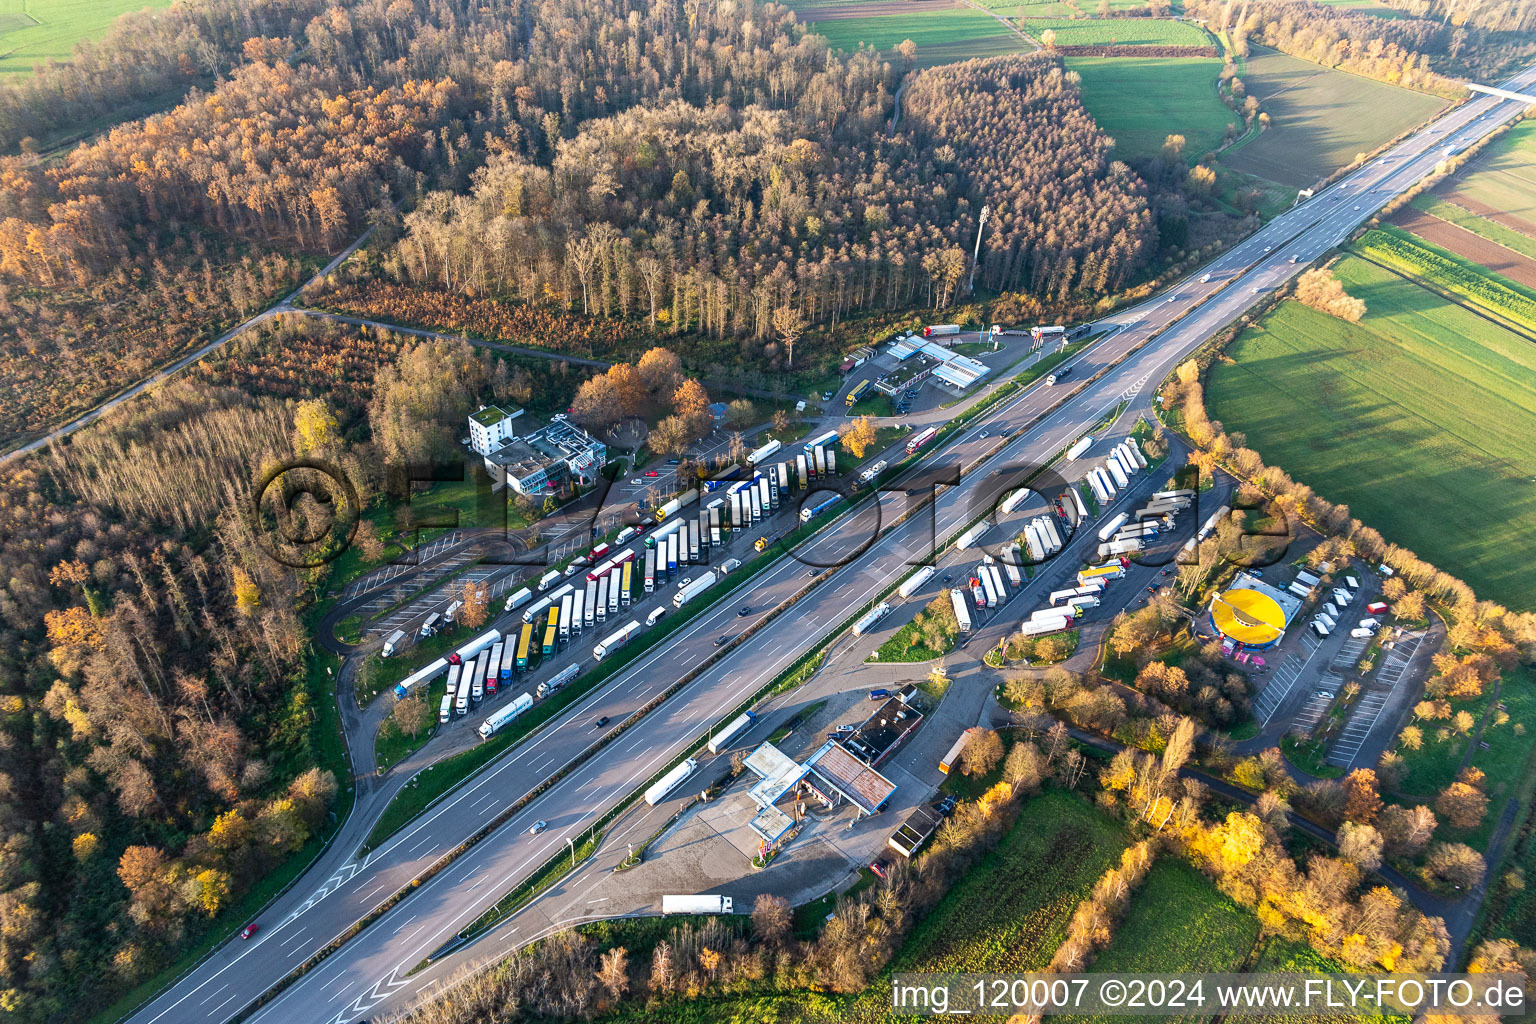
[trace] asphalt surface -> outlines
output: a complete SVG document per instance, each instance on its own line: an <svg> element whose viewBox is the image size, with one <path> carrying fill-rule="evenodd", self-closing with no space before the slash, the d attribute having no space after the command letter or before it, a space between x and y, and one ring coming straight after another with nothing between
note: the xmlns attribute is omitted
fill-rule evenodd
<svg viewBox="0 0 1536 1024"><path fill-rule="evenodd" d="M1337 243L1381 205L1431 171L1448 144L1464 144L1497 127L1494 119L1475 120L1486 109L1512 117L1520 104L1491 98L1470 102L1316 197L1281 216L1166 295L1099 322L1119 331L1074 360L1075 373L1064 385L1030 387L970 427L933 462L965 465L968 471L924 512L874 538L876 513L867 507L811 540L799 551L751 581L753 609L766 609L809 585L807 562L837 567L792 609L722 656L718 663L311 970L251 1017L259 1021L356 1021L395 1004L412 968L697 739L857 608L891 585L930 552L933 537L946 538L973 519L1018 477L1002 468L1045 461L1122 401L1134 398L1255 301ZM350 859L322 886L295 887L314 895L247 941L233 940L130 1019L137 1024L227 1021L415 878L599 738L591 722L606 713L615 724L715 652L714 639L758 618L738 619L735 599L725 600L493 764L365 857ZM907 503L905 495L884 496L886 523ZM1504 85L1521 88L1536 77L1534 68ZM542 818L549 829L534 837L527 829ZM1082 383L1121 357L1098 381ZM1161 330L1156 343L1132 352Z"/></svg>

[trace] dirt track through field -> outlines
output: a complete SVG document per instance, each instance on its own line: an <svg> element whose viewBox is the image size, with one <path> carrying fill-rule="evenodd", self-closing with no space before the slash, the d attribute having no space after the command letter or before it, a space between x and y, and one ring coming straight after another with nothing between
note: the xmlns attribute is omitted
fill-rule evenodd
<svg viewBox="0 0 1536 1024"><path fill-rule="evenodd" d="M1430 242L1475 262L1496 273L1530 287L1536 288L1536 261L1458 226L1408 205L1393 219L1397 225Z"/></svg>

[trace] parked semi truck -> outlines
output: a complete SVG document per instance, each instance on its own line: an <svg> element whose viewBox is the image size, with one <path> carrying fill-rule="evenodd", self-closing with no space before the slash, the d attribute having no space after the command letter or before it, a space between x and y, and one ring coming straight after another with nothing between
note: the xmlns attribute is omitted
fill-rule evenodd
<svg viewBox="0 0 1536 1024"><path fill-rule="evenodd" d="M909 598L915 593L930 579L934 576L937 569L933 566L924 566L901 584L898 589L898 595L904 599Z"/></svg>
<svg viewBox="0 0 1536 1024"><path fill-rule="evenodd" d="M910 454L914 454L938 435L938 429L930 427L923 430L909 440L906 445L906 451Z"/></svg>
<svg viewBox="0 0 1536 1024"><path fill-rule="evenodd" d="M662 915L683 914L699 915L706 914L731 914L733 905L731 897L715 895L663 895Z"/></svg>
<svg viewBox="0 0 1536 1024"><path fill-rule="evenodd" d="M890 610L890 605L886 602L881 602L867 612L856 621L852 628L853 635L860 636L870 631Z"/></svg>
<svg viewBox="0 0 1536 1024"><path fill-rule="evenodd" d="M381 653L381 657L386 658L392 657L405 646L407 635L404 630L395 630L385 639Z"/></svg>
<svg viewBox="0 0 1536 1024"><path fill-rule="evenodd" d="M923 337L929 338L958 335L961 329L959 324L941 324L939 325L931 325L923 327Z"/></svg>
<svg viewBox="0 0 1536 1024"><path fill-rule="evenodd" d="M644 798L648 805L655 806L679 785L695 772L698 765L694 759L690 758L675 766L645 791Z"/></svg>
<svg viewBox="0 0 1536 1024"><path fill-rule="evenodd" d="M719 731L712 734L707 744L707 748L711 754L717 754L726 747L737 737L751 727L756 719L756 714L752 711L748 710L734 719Z"/></svg>
<svg viewBox="0 0 1536 1024"><path fill-rule="evenodd" d="M526 692L517 697L508 705L494 712L485 719L479 727L478 732L482 740L488 739L534 705L534 697Z"/></svg>
<svg viewBox="0 0 1536 1024"><path fill-rule="evenodd" d="M970 632L972 624L963 589L957 587L949 591L957 621L959 630L962 634Z"/></svg>
<svg viewBox="0 0 1536 1024"><path fill-rule="evenodd" d="M807 522L829 509L839 500L839 496L833 496L823 501L812 507L801 509L800 518L802 522Z"/></svg>
<svg viewBox="0 0 1536 1024"><path fill-rule="evenodd" d="M564 685L578 676L582 665L578 662L563 669L553 677L539 684L537 691L537 697L541 699L561 689Z"/></svg>
<svg viewBox="0 0 1536 1024"><path fill-rule="evenodd" d="M674 607L681 608L696 597L702 594L717 582L717 576L716 571L712 570L679 588L673 599Z"/></svg>
<svg viewBox="0 0 1536 1024"><path fill-rule="evenodd" d="M641 623L632 620L617 631L606 638L594 647L593 653L595 659L599 661L628 642L641 631Z"/></svg>

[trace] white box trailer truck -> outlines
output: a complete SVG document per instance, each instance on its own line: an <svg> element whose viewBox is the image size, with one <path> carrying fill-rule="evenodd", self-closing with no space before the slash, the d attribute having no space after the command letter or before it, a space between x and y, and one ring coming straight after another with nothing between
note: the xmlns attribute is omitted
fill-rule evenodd
<svg viewBox="0 0 1536 1024"><path fill-rule="evenodd" d="M1128 484L1128 478L1119 462L1118 458L1112 456L1106 460L1105 466L1118 489L1124 490Z"/></svg>
<svg viewBox="0 0 1536 1024"><path fill-rule="evenodd" d="M1115 534L1122 525L1124 525L1128 518L1125 513L1119 513L1106 523L1098 530L1097 535L1100 541L1108 541L1111 536Z"/></svg>
<svg viewBox="0 0 1536 1024"><path fill-rule="evenodd" d="M690 758L675 766L645 791L644 798L648 805L655 806L687 778L692 775L697 768L697 762Z"/></svg>
<svg viewBox="0 0 1536 1024"><path fill-rule="evenodd" d="M715 584L718 578L715 570L710 570L699 577L680 587L673 599L674 607L681 608Z"/></svg>
<svg viewBox="0 0 1536 1024"><path fill-rule="evenodd" d="M711 754L717 754L744 732L755 722L756 716L755 712L748 710L738 716L717 732L712 733L707 744L707 748Z"/></svg>
<svg viewBox="0 0 1536 1024"><path fill-rule="evenodd" d="M532 600L533 592L529 588L523 587L508 596L503 607L505 612L510 612Z"/></svg>
<svg viewBox="0 0 1536 1024"><path fill-rule="evenodd" d="M485 719L477 730L482 740L488 739L534 705L534 697L526 692L514 699L512 703L494 712Z"/></svg>
<svg viewBox="0 0 1536 1024"><path fill-rule="evenodd" d="M537 590L542 593L547 590L562 578L562 573L558 570L552 570L541 577L537 585Z"/></svg>
<svg viewBox="0 0 1536 1024"><path fill-rule="evenodd" d="M385 639L381 653L381 658L390 658L405 646L407 635L404 630L395 630Z"/></svg>
<svg viewBox="0 0 1536 1024"><path fill-rule="evenodd" d="M960 633L967 633L971 630L972 624L964 593L960 587L949 590Z"/></svg>
<svg viewBox="0 0 1536 1024"><path fill-rule="evenodd" d="M1001 604L1001 596L997 592L990 575L984 566L978 568L976 577L980 582L982 589L986 596L986 607L994 608Z"/></svg>
<svg viewBox="0 0 1536 1024"><path fill-rule="evenodd" d="M1031 522L1026 525L1023 536L1030 559L1032 564L1042 562L1045 557L1044 546L1038 534L1038 529L1035 523Z"/></svg>
<svg viewBox="0 0 1536 1024"><path fill-rule="evenodd" d="M1015 587L1023 586L1023 578L1019 567L1016 546L1010 546L1011 557L1004 561L1003 566L1009 581Z"/></svg>
<svg viewBox="0 0 1536 1024"><path fill-rule="evenodd" d="M1072 620L1064 618L1031 619L1021 623L1019 631L1023 636L1034 636L1047 634L1064 630L1070 626Z"/></svg>
<svg viewBox="0 0 1536 1024"><path fill-rule="evenodd" d="M1090 472L1085 478L1093 493L1096 500L1100 506L1107 505L1111 497L1103 488L1095 472Z"/></svg>
<svg viewBox="0 0 1536 1024"><path fill-rule="evenodd" d="M596 645L593 652L595 659L599 661L628 642L641 631L640 622L632 620L628 623Z"/></svg>
<svg viewBox="0 0 1536 1024"><path fill-rule="evenodd" d="M1000 513L1005 515L1011 513L1017 508L1027 502L1032 497L1032 491L1027 488L1019 488L1008 493L999 506Z"/></svg>
<svg viewBox="0 0 1536 1024"><path fill-rule="evenodd" d="M999 603L1006 602L1011 595L1003 580L1001 572L997 566L994 564L986 566L986 571L993 583L998 595Z"/></svg>
<svg viewBox="0 0 1536 1024"><path fill-rule="evenodd" d="M1101 467L1096 467L1092 472L1093 476L1098 480L1100 488L1109 498L1113 498L1118 492L1118 489L1108 473Z"/></svg>
<svg viewBox="0 0 1536 1024"><path fill-rule="evenodd" d="M776 439L771 439L765 444L748 455L747 461L754 466L760 466L771 456L782 448L781 442Z"/></svg>
<svg viewBox="0 0 1536 1024"><path fill-rule="evenodd" d="M963 550L970 547L983 535L990 529L991 524L987 519L983 519L967 530L957 539L955 546L957 550Z"/></svg>
<svg viewBox="0 0 1536 1024"><path fill-rule="evenodd" d="M694 915L717 914L733 914L733 903L731 897L715 895L698 895L694 896L674 895L663 895L662 915L685 914Z"/></svg>
<svg viewBox="0 0 1536 1024"><path fill-rule="evenodd" d="M1063 540L1056 523L1054 515L1048 514L1041 518L1042 527L1050 543L1053 552L1061 550L1063 546Z"/></svg>
<svg viewBox="0 0 1536 1024"><path fill-rule="evenodd" d="M920 589L930 579L935 575L937 569L933 566L922 566L898 587L898 593L901 598L905 599L909 598Z"/></svg>

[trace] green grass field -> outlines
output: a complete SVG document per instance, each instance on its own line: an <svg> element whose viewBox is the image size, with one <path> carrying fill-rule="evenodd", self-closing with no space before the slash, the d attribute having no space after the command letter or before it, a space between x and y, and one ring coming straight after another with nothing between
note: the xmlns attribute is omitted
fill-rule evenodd
<svg viewBox="0 0 1536 1024"><path fill-rule="evenodd" d="M169 0L0 0L0 73L31 74L35 66L49 59L64 61L70 56L77 41L103 36L120 14L147 8L169 6Z"/></svg>
<svg viewBox="0 0 1536 1024"><path fill-rule="evenodd" d="M957 885L917 927L891 964L894 971L948 972L1036 971L1046 965L1063 937L1068 919L1104 870L1117 862L1125 843L1121 827L1077 796L1053 790L1027 802L1011 834Z"/></svg>
<svg viewBox="0 0 1536 1024"><path fill-rule="evenodd" d="M1454 183L1454 193L1468 197L1494 210L1504 212L1536 226L1536 121L1528 120L1517 125L1490 145Z"/></svg>
<svg viewBox="0 0 1536 1024"><path fill-rule="evenodd" d="M1098 956L1091 970L1098 972L1157 973L1165 972L1238 972L1247 960L1259 935L1259 923L1253 913L1217 890L1201 872L1182 859L1167 854L1155 862L1124 920L1119 924L1108 947ZM1104 1021L1186 1021L1207 1019L1208 1015L1197 1014L1192 1016L1091 1018Z"/></svg>
<svg viewBox="0 0 1536 1024"><path fill-rule="evenodd" d="M894 48L905 39L911 39L917 46L916 63L920 66L933 66L972 58L1030 51L1030 46L988 13L967 8L922 11L905 14L833 19L815 22L813 10L805 14L814 31L824 36L832 47L852 52L862 45L872 46L893 56Z"/></svg>
<svg viewBox="0 0 1536 1024"><path fill-rule="evenodd" d="M1241 76L1250 95L1258 97L1271 118L1271 128L1225 154L1223 161L1234 169L1296 187L1308 187L1351 161L1359 152L1368 152L1431 116L1444 105L1440 99L1327 68L1272 51L1256 50Z"/></svg>
<svg viewBox="0 0 1536 1024"><path fill-rule="evenodd" d="M1193 160L1221 145L1227 125L1237 118L1217 97L1215 85L1223 63L1217 58L1128 58L1066 57L1066 66L1080 75L1083 104L1103 130L1115 140L1118 156L1134 158L1158 154L1168 134L1183 134L1186 138L1185 154Z"/></svg>
<svg viewBox="0 0 1536 1024"><path fill-rule="evenodd" d="M1527 340L1380 268L1350 257L1334 268L1350 292L1366 301L1368 312L1355 326L1287 301L1227 349L1231 359L1213 367L1208 396L1211 414L1230 431L1241 431L1269 463L1280 466L1330 500L1348 504L1355 516L1473 586L1479 596L1525 610L1533 606L1525 566L1536 551L1536 497L1530 485L1536 450L1536 349Z"/></svg>
<svg viewBox="0 0 1536 1024"><path fill-rule="evenodd" d="M1367 14L1374 16L1391 19L1407 18L1408 12L1390 7L1377 0L1318 0L1318 2L1334 7L1347 8L1350 13Z"/></svg>
<svg viewBox="0 0 1536 1024"><path fill-rule="evenodd" d="M1080 19L1076 20L1041 18L1029 18L1022 27L1037 40L1046 29L1055 31L1055 44L1059 46L1098 45L1148 45L1202 47L1213 45L1213 40L1206 32L1193 23L1169 19L1134 18L1118 19Z"/></svg>

